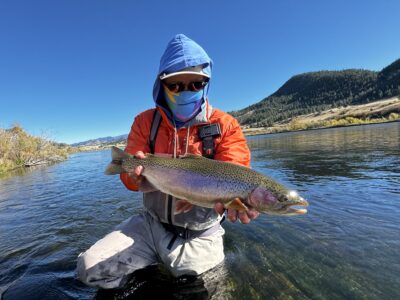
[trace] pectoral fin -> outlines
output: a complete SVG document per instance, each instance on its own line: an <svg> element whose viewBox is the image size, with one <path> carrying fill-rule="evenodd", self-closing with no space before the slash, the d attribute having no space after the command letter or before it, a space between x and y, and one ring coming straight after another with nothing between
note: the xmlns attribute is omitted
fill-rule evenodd
<svg viewBox="0 0 400 300"><path fill-rule="evenodd" d="M193 203L192 205L189 201L181 199L177 199L177 201L175 203L175 210L174 214L185 213L189 211L193 208Z"/></svg>
<svg viewBox="0 0 400 300"><path fill-rule="evenodd" d="M247 206L238 198L236 198L230 202L229 203L225 205L225 207L230 209L234 209L240 212L243 212L248 210Z"/></svg>

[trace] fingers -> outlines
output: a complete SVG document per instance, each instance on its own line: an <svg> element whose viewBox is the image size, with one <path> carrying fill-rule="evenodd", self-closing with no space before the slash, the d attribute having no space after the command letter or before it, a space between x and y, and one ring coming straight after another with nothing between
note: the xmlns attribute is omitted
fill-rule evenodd
<svg viewBox="0 0 400 300"><path fill-rule="evenodd" d="M227 214L227 216L228 220L234 223L235 222L239 219L240 222L244 224L248 224L250 222L250 218L248 217L247 212L240 212L236 210L232 209L228 209Z"/></svg>
<svg viewBox="0 0 400 300"><path fill-rule="evenodd" d="M128 175L135 180L139 182L140 182L141 178L140 178L143 171L143 166L137 166L134 170L133 172L129 172ZM141 159L145 158L145 154L141 151L139 151L134 154L135 157Z"/></svg>
<svg viewBox="0 0 400 300"><path fill-rule="evenodd" d="M143 173L143 166L139 166L134 169L134 172L130 172L128 173L130 177L137 181L140 181L142 176L141 175L142 171Z"/></svg>
<svg viewBox="0 0 400 300"><path fill-rule="evenodd" d="M260 213L257 211L253 210L249 210L247 213L247 217L248 216L250 220L252 220L258 217Z"/></svg>
<svg viewBox="0 0 400 300"><path fill-rule="evenodd" d="M242 212L232 209L228 209L227 212L227 216L228 220L234 223L235 222L239 219L239 221L243 224L247 224L251 222L251 221L259 216L259 212L258 212L254 210L250 210Z"/></svg>
<svg viewBox="0 0 400 300"><path fill-rule="evenodd" d="M238 215L239 219L242 224L246 224L250 223L250 219L247 214L247 212L239 212Z"/></svg>
<svg viewBox="0 0 400 300"><path fill-rule="evenodd" d="M143 166L139 165L141 166L137 166L134 170L134 174L137 176L140 176L143 170Z"/></svg>
<svg viewBox="0 0 400 300"><path fill-rule="evenodd" d="M218 203L215 204L214 208L216 212L220 215L221 215L225 212L225 208L223 204L223 203L218 202Z"/></svg>
<svg viewBox="0 0 400 300"><path fill-rule="evenodd" d="M232 222L235 223L238 217L238 211L233 209L228 209L227 212L227 219Z"/></svg>
<svg viewBox="0 0 400 300"><path fill-rule="evenodd" d="M141 151L136 152L134 155L136 158L142 159L145 158L145 154Z"/></svg>

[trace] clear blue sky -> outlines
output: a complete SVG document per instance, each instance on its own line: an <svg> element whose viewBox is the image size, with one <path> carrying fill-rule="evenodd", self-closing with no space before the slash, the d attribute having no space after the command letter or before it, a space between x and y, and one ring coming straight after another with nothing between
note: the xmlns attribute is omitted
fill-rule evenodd
<svg viewBox="0 0 400 300"><path fill-rule="evenodd" d="M187 1L167 0L152 1L50 0L0 0L0 128L6 128L18 122L31 134L45 136L60 142L72 143L98 137L111 136L128 133L135 114L153 106L152 87L157 72L159 60L168 41L177 33L183 33L203 46L215 63L209 97L213 105L226 111L240 109L257 102L274 92L293 75L310 71L356 68L379 70L400 57L400 1L356 1L286 0L280 1L220 0Z"/></svg>

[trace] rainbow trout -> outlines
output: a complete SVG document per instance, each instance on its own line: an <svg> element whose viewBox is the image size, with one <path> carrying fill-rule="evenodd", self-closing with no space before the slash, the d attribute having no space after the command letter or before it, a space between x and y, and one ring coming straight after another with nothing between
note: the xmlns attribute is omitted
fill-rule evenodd
<svg viewBox="0 0 400 300"><path fill-rule="evenodd" d="M195 205L212 208L218 202L224 203L225 207L245 211L249 209L254 209L262 213L274 215L304 215L307 211L304 207L308 206L308 202L301 197L294 191L290 191L280 184L272 179L246 167L226 162L208 159L201 156L190 155L176 159L155 156L148 153L144 159L136 158L116 147L112 147L112 160L104 174L111 175L119 174L124 172L133 173L135 168L139 165L143 166L142 174L146 179L139 184L139 190L146 192L157 190L175 197L179 199L183 199Z"/></svg>

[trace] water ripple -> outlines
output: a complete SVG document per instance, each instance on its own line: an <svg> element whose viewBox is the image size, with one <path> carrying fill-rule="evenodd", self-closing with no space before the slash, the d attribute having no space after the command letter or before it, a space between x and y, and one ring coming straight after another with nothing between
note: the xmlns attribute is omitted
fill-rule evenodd
<svg viewBox="0 0 400 300"><path fill-rule="evenodd" d="M397 252L400 247L400 200L400 122L382 125L281 134L249 138L253 168L276 179L291 188L296 189L310 202L309 213L300 217L286 218L263 215L248 225L224 223L226 230L225 244L226 262L224 271L211 273L211 281L217 281L222 288L213 292L213 299L290 299L399 299L400 271ZM77 255L110 231L123 220L141 211L141 195L126 190L117 177L103 176L103 171L109 160L109 151L74 154L68 161L48 167L19 172L0 180L0 275L0 291L6 299L50 299L92 299L96 291L77 281L74 272ZM132 292L138 293L145 288L146 282L169 291L171 286L178 287L179 299L190 299L190 292L203 291L197 284L177 284L168 279L161 279L162 286L148 278Z"/></svg>

